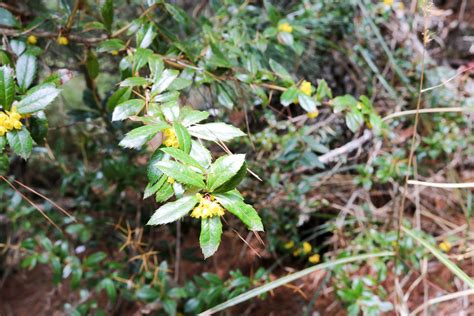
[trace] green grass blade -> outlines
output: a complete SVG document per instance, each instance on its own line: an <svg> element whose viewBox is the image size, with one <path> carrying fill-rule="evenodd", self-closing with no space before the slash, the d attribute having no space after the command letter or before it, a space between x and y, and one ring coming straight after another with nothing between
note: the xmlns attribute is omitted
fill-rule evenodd
<svg viewBox="0 0 474 316"><path fill-rule="evenodd" d="M322 263L283 277L251 290L237 296L236 297L209 309L199 314L202 316L209 315L246 301L290 282L294 281L315 271L328 268L339 265L363 260L372 258L393 256L394 252L383 252L377 253L359 255L340 259L329 262Z"/></svg>
<svg viewBox="0 0 474 316"><path fill-rule="evenodd" d="M416 240L432 253L436 258L460 279L470 286L472 288L474 288L474 280L470 277L460 268L455 264L444 254L439 250L427 241L415 235L413 231L403 226L401 230L411 237Z"/></svg>

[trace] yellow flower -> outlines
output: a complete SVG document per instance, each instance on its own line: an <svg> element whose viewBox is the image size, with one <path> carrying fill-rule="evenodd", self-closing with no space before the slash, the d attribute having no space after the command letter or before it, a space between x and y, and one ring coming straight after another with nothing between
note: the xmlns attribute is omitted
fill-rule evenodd
<svg viewBox="0 0 474 316"><path fill-rule="evenodd" d="M303 93L311 97L312 87L311 83L305 80L304 79L300 86L299 90Z"/></svg>
<svg viewBox="0 0 474 316"><path fill-rule="evenodd" d="M293 31L293 27L288 23L284 22L286 23L279 24L278 27L278 31L280 32L284 32L291 33Z"/></svg>
<svg viewBox="0 0 474 316"><path fill-rule="evenodd" d="M293 252L293 256L297 257L298 256L300 255L301 251L302 250L298 249Z"/></svg>
<svg viewBox="0 0 474 316"><path fill-rule="evenodd" d="M1 125L0 126L0 136L4 136L7 131L5 127Z"/></svg>
<svg viewBox="0 0 474 316"><path fill-rule="evenodd" d="M174 184L175 182L174 178L168 177L167 182L171 184Z"/></svg>
<svg viewBox="0 0 474 316"><path fill-rule="evenodd" d="M438 246L441 250L445 252L449 252L450 251L452 247L451 243L447 241L442 241L444 242L441 242Z"/></svg>
<svg viewBox="0 0 474 316"><path fill-rule="evenodd" d="M314 254L308 258L308 261L311 263L315 264L319 262L320 260L320 255L318 254Z"/></svg>
<svg viewBox="0 0 474 316"><path fill-rule="evenodd" d="M303 253L306 254L310 253L312 249L312 247L310 243L306 242L304 242L303 245Z"/></svg>
<svg viewBox="0 0 474 316"><path fill-rule="evenodd" d="M292 241L288 241L290 242L285 243L284 248L286 249L290 249L294 247L294 242Z"/></svg>
<svg viewBox="0 0 474 316"><path fill-rule="evenodd" d="M175 132L173 128L168 128L164 130L163 131L163 138L164 136L163 144L167 147L172 147L177 148L179 147L179 143Z"/></svg>
<svg viewBox="0 0 474 316"><path fill-rule="evenodd" d="M385 0L383 1L386 6L392 6L394 2L394 0Z"/></svg>
<svg viewBox="0 0 474 316"><path fill-rule="evenodd" d="M37 43L37 37L34 35L30 35L29 37L28 35L27 42L28 44L32 45L36 45Z"/></svg>
<svg viewBox="0 0 474 316"><path fill-rule="evenodd" d="M193 210L190 217L199 218L208 218L216 216L224 216L224 209L217 201L213 201L213 197L209 195L204 197L199 194L195 194L200 200L199 204Z"/></svg>
<svg viewBox="0 0 474 316"><path fill-rule="evenodd" d="M65 46L69 44L69 42L68 38L64 36L60 36L59 38L58 36L57 43L60 45Z"/></svg>
<svg viewBox="0 0 474 316"><path fill-rule="evenodd" d="M316 111L309 112L306 114L309 119L315 119L319 114L318 110L314 110Z"/></svg>
<svg viewBox="0 0 474 316"><path fill-rule="evenodd" d="M111 55L116 56L120 53L116 50L112 50L111 53Z"/></svg>

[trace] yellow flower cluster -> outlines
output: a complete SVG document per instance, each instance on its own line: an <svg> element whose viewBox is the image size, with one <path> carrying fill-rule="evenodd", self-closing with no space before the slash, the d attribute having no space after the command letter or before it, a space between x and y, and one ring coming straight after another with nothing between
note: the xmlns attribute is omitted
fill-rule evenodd
<svg viewBox="0 0 474 316"><path fill-rule="evenodd" d="M34 35L30 35L29 37L28 35L27 42L28 44L32 45L36 45L37 43L37 37Z"/></svg>
<svg viewBox="0 0 474 316"><path fill-rule="evenodd" d="M6 111L5 113L1 112L0 113L0 136L4 136L6 132L7 132L14 129L21 129L22 125L21 120L20 122L21 116L13 107L11 111Z"/></svg>
<svg viewBox="0 0 474 316"><path fill-rule="evenodd" d="M320 255L318 254L314 254L308 258L308 261L311 263L315 264L319 262L320 260Z"/></svg>
<svg viewBox="0 0 474 316"><path fill-rule="evenodd" d="M280 32L284 32L291 33L293 31L293 27L288 23L284 22L286 23L279 24L278 27L278 31Z"/></svg>
<svg viewBox="0 0 474 316"><path fill-rule="evenodd" d="M310 254L313 250L311 244L308 242L303 242L300 248L295 249L293 252L293 256L297 257L298 256L302 255L306 256ZM320 260L320 255L316 253L315 253L308 257L308 261L311 263L315 264L319 262ZM295 247L295 243L292 241L290 241L284 244L284 248L288 250L296 248Z"/></svg>
<svg viewBox="0 0 474 316"><path fill-rule="evenodd" d="M195 195L200 199L199 205L193 209L192 214L191 212L191 217L198 218L208 218L216 216L224 216L224 210L222 206L216 201L215 201L213 195L203 196L199 193Z"/></svg>
<svg viewBox="0 0 474 316"><path fill-rule="evenodd" d="M384 2L383 0L384 4L388 6L392 6L394 2L394 0L384 0Z"/></svg>
<svg viewBox="0 0 474 316"><path fill-rule="evenodd" d="M177 148L179 147L179 143L175 132L173 128L168 128L164 130L163 131L163 139L164 137L163 144L167 147L172 147Z"/></svg>
<svg viewBox="0 0 474 316"><path fill-rule="evenodd" d="M442 241L444 242L441 242L438 246L441 250L445 252L449 252L450 251L452 247L451 243L447 241Z"/></svg>
<svg viewBox="0 0 474 316"><path fill-rule="evenodd" d="M64 36L60 36L59 38L58 36L57 43L60 45L65 46L69 44L69 42L68 38Z"/></svg>
<svg viewBox="0 0 474 316"><path fill-rule="evenodd" d="M299 90L306 95L311 96L312 88L312 87L311 83L305 80L304 79L300 86Z"/></svg>

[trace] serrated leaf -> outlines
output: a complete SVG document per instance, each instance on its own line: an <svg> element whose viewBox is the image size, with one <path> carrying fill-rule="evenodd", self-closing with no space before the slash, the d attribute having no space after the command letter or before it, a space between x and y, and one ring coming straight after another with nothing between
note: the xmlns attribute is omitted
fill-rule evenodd
<svg viewBox="0 0 474 316"><path fill-rule="evenodd" d="M28 159L31 153L33 141L30 134L28 130L23 126L21 130L12 130L7 133L7 139L10 146L14 153L18 155L24 159Z"/></svg>
<svg viewBox="0 0 474 316"><path fill-rule="evenodd" d="M245 203L243 201L241 198L229 192L230 193L216 194L214 195L217 201L227 210L236 216L247 226L249 230L258 231L263 231L264 229L260 217L256 211L252 206Z"/></svg>
<svg viewBox="0 0 474 316"><path fill-rule="evenodd" d="M168 178L167 176L162 174L158 181L154 183L153 182L149 182L146 187L144 191L144 195L143 199L145 199L151 196L161 189L162 186Z"/></svg>
<svg viewBox="0 0 474 316"><path fill-rule="evenodd" d="M245 177L247 173L247 166L245 162L244 162L242 166L237 173L226 182L222 185L216 188L213 192L216 193L224 193L234 189L240 184Z"/></svg>
<svg viewBox="0 0 474 316"><path fill-rule="evenodd" d="M206 124L201 124L192 126L188 128L189 133L193 136L199 138L212 141L228 141L234 138L239 137L247 135L239 129L231 125L223 123L208 123Z"/></svg>
<svg viewBox="0 0 474 316"><path fill-rule="evenodd" d="M15 86L13 74L13 69L6 65L5 65L0 68L0 103L5 109L9 109L11 104L14 100L15 94Z"/></svg>
<svg viewBox="0 0 474 316"><path fill-rule="evenodd" d="M115 108L112 115L112 121L117 121L126 119L131 116L137 114L142 110L145 105L145 101L141 99L131 99L133 100L128 100L122 103L115 107Z"/></svg>
<svg viewBox="0 0 474 316"><path fill-rule="evenodd" d="M175 70L167 69L165 69L156 79L152 87L152 93L157 94L161 93L162 92L168 88L177 77L179 75L179 71Z"/></svg>
<svg viewBox="0 0 474 316"><path fill-rule="evenodd" d="M182 125L186 127L198 123L203 120L207 119L209 116L209 112L205 111L187 110L189 109L183 108L180 115L180 120Z"/></svg>
<svg viewBox="0 0 474 316"><path fill-rule="evenodd" d="M147 176L150 182L154 183L155 182L159 180L163 173L156 167L156 163L162 160L164 156L164 152L160 150L156 150L153 154L150 159L147 170Z"/></svg>
<svg viewBox="0 0 474 316"><path fill-rule="evenodd" d="M22 99L16 106L17 110L20 114L25 114L39 111L44 109L60 94L61 90L56 88L50 84L45 86L41 87L36 90Z"/></svg>
<svg viewBox="0 0 474 316"><path fill-rule="evenodd" d="M208 188L210 192L221 186L228 181L234 176L238 173L245 161L245 154L237 154L235 155L229 155L218 158L210 167L207 179Z"/></svg>
<svg viewBox="0 0 474 316"><path fill-rule="evenodd" d="M163 173L181 183L193 186L204 189L205 185L203 179L203 175L198 173L194 171L189 167L177 162L171 161L160 161L155 164L157 168L159 168Z"/></svg>
<svg viewBox="0 0 474 316"><path fill-rule="evenodd" d="M174 190L172 185L170 183L166 182L159 188L159 191L155 194L155 199L157 203L161 203L166 201L171 198L174 194ZM164 177L167 179L169 178L165 175Z"/></svg>
<svg viewBox="0 0 474 316"><path fill-rule="evenodd" d="M26 91L28 87L32 84L37 70L36 57L30 54L26 53L20 56L17 61L16 66L16 75L17 81L19 86L22 91Z"/></svg>
<svg viewBox="0 0 474 316"><path fill-rule="evenodd" d="M174 202L169 202L157 209L153 215L148 222L147 225L158 225L170 223L175 221L186 215L198 202L198 198L194 195L189 195L191 196L186 196L179 199Z"/></svg>
<svg viewBox="0 0 474 316"><path fill-rule="evenodd" d="M210 218L205 218L201 220L200 244L201 249L205 259L213 255L217 250L219 246L221 240L222 230L222 225L221 220L219 216L215 216Z"/></svg>
<svg viewBox="0 0 474 316"><path fill-rule="evenodd" d="M197 161L205 168L207 168L211 163L212 159L210 151L197 141L192 141L191 151L190 152L190 156Z"/></svg>
<svg viewBox="0 0 474 316"><path fill-rule="evenodd" d="M176 122L174 122L173 126L177 137L180 149L184 151L185 153L189 153L191 148L191 137L187 129L187 128Z"/></svg>
<svg viewBox="0 0 474 316"><path fill-rule="evenodd" d="M131 77L122 81L120 84L121 87L128 87L143 86L148 84L148 80L142 77Z"/></svg>
<svg viewBox="0 0 474 316"><path fill-rule="evenodd" d="M123 138L119 144L120 146L128 148L139 148L155 136L159 132L169 126L166 123L160 122L152 125L147 125L136 128L126 134L125 138Z"/></svg>
<svg viewBox="0 0 474 316"><path fill-rule="evenodd" d="M166 148L161 148L162 151L177 160L187 165L189 165L197 168L201 170L201 171L205 171L202 165L188 154L182 150L177 148L169 147L164 147Z"/></svg>
<svg viewBox="0 0 474 316"><path fill-rule="evenodd" d="M116 91L108 98L107 103L107 109L112 110L119 104L124 102L128 100L131 96L132 88L128 87L124 88L120 88Z"/></svg>
<svg viewBox="0 0 474 316"><path fill-rule="evenodd" d="M99 53L107 52L118 51L119 51L125 48L126 47L123 41L118 39L112 39L101 42L98 46L97 51Z"/></svg>

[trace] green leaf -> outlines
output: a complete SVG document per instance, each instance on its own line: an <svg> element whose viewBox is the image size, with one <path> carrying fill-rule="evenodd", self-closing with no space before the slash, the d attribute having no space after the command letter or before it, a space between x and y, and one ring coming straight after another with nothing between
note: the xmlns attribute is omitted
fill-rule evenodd
<svg viewBox="0 0 474 316"><path fill-rule="evenodd" d="M125 48L126 47L123 41L118 39L112 39L101 42L98 46L97 51L99 53L100 53L116 51L119 51Z"/></svg>
<svg viewBox="0 0 474 316"><path fill-rule="evenodd" d="M148 84L148 80L142 77L131 77L122 81L120 84L121 87L128 87L143 86Z"/></svg>
<svg viewBox="0 0 474 316"><path fill-rule="evenodd" d="M167 3L165 3L165 7L168 12L172 17L174 20L181 24L183 24L187 25L189 21L189 18L187 14L184 10L177 6Z"/></svg>
<svg viewBox="0 0 474 316"><path fill-rule="evenodd" d="M148 62L150 70L150 77L154 83L155 81L156 83L157 78L161 75L164 69L164 65L163 61L161 57L155 54L154 54L149 57Z"/></svg>
<svg viewBox="0 0 474 316"><path fill-rule="evenodd" d="M8 172L9 168L9 162L8 155L5 153L0 153L0 175L1 175L5 176Z"/></svg>
<svg viewBox="0 0 474 316"><path fill-rule="evenodd" d="M285 81L292 82L293 80L290 73L280 64L272 59L270 59L269 63L272 70L275 74Z"/></svg>
<svg viewBox="0 0 474 316"><path fill-rule="evenodd" d="M180 148L182 150L186 153L189 153L191 148L191 137L187 129L187 128L176 122L174 122L173 126L177 137Z"/></svg>
<svg viewBox="0 0 474 316"><path fill-rule="evenodd" d="M178 160L184 164L192 166L197 168L204 172L204 169L202 165L188 154L182 150L177 148L169 147L164 147L166 148L161 148L161 150L175 159Z"/></svg>
<svg viewBox="0 0 474 316"><path fill-rule="evenodd" d="M15 27L19 26L19 24L17 20L15 19L14 15L7 10L3 8L0 8L0 25L6 26L9 27Z"/></svg>
<svg viewBox="0 0 474 316"><path fill-rule="evenodd" d="M0 152L4 152L3 151L7 143L6 137L4 136L0 136Z"/></svg>
<svg viewBox="0 0 474 316"><path fill-rule="evenodd" d="M149 301L153 301L159 298L160 296L160 292L157 290L147 285L138 290L136 293L137 298L141 300L149 302Z"/></svg>
<svg viewBox="0 0 474 316"><path fill-rule="evenodd" d="M236 188L242 181L245 177L247 173L247 166L245 162L244 162L242 166L236 174L226 182L222 185L216 188L213 192L216 193L222 193L227 192Z"/></svg>
<svg viewBox="0 0 474 316"><path fill-rule="evenodd" d="M159 188L159 190L155 196L155 199L157 203L161 203L166 201L171 198L174 194L173 186L170 183L166 182ZM165 175L164 177L167 179L169 178Z"/></svg>
<svg viewBox="0 0 474 316"><path fill-rule="evenodd" d="M15 94L15 86L13 74L13 70L9 66L5 65L0 68L0 104L3 108L9 110L10 106L14 100Z"/></svg>
<svg viewBox="0 0 474 316"><path fill-rule="evenodd" d="M318 85L316 93L316 99L321 102L325 97L332 98L332 92L327 83L324 79L318 79Z"/></svg>
<svg viewBox="0 0 474 316"><path fill-rule="evenodd" d="M330 103L334 108L334 112L337 113L347 109L351 107L356 107L357 105L357 99L356 99L351 95L345 95L343 96L339 96L330 101Z"/></svg>
<svg viewBox="0 0 474 316"><path fill-rule="evenodd" d="M219 48L219 47L214 44L211 44L210 47L207 52L206 57L208 64L212 66L223 68L230 68L232 65Z"/></svg>
<svg viewBox="0 0 474 316"><path fill-rule="evenodd" d="M7 133L7 138L8 142L14 153L20 156L24 159L28 159L31 153L32 149L32 145L33 141L28 130L23 126L21 130L12 130Z"/></svg>
<svg viewBox="0 0 474 316"><path fill-rule="evenodd" d="M281 104L284 106L288 106L293 103L297 98L297 97L300 92L297 87L293 86L289 88L281 95L280 100Z"/></svg>
<svg viewBox="0 0 474 316"><path fill-rule="evenodd" d="M162 172L156 167L156 163L162 160L164 156L164 152L160 150L156 150L153 154L150 159L150 161L147 170L147 176L150 182L155 182L159 180L162 175Z"/></svg>
<svg viewBox="0 0 474 316"><path fill-rule="evenodd" d="M86 258L84 262L85 266L91 267L97 265L107 257L106 253L100 251L95 253L94 253Z"/></svg>
<svg viewBox="0 0 474 316"><path fill-rule="evenodd" d="M128 148L139 148L154 137L157 133L169 126L166 123L161 122L151 125L147 125L136 128L126 134L125 138L123 138L119 144L120 146Z"/></svg>
<svg viewBox="0 0 474 316"><path fill-rule="evenodd" d="M155 183L151 182L148 183L144 191L144 194L143 199L145 199L151 196L157 192L159 190L160 190L163 185L168 178L166 175L162 175L160 179L156 182Z"/></svg>
<svg viewBox="0 0 474 316"><path fill-rule="evenodd" d="M298 98L299 103L302 108L307 112L313 112L317 110L317 103L315 99L303 93L299 93Z"/></svg>
<svg viewBox="0 0 474 316"><path fill-rule="evenodd" d="M245 154L238 154L236 155L229 155L218 158L211 166L208 174L207 181L209 191L211 192L225 183L238 173L245 161Z"/></svg>
<svg viewBox="0 0 474 316"><path fill-rule="evenodd" d="M116 91L108 98L107 103L107 109L109 110L113 110L117 105L126 101L130 98L132 92L132 88L128 87L124 88L120 88Z"/></svg>
<svg viewBox="0 0 474 316"><path fill-rule="evenodd" d="M188 195L190 196L185 196L179 199L174 202L170 202L158 208L148 222L147 225L158 225L170 223L175 221L186 215L198 202L198 198L194 195Z"/></svg>
<svg viewBox="0 0 474 316"><path fill-rule="evenodd" d="M192 126L188 128L189 133L193 136L199 138L212 141L228 141L234 138L239 137L247 135L239 129L231 125L223 123L208 123L206 124L201 124Z"/></svg>
<svg viewBox="0 0 474 316"><path fill-rule="evenodd" d="M215 216L210 218L203 218L201 221L201 225L200 240L199 238L200 246L205 259L213 255L217 250L219 246L221 240L222 230L222 225L221 220L219 216Z"/></svg>
<svg viewBox="0 0 474 316"><path fill-rule="evenodd" d="M98 286L98 290L105 289L106 292L109 299L113 302L115 302L117 294L115 286L115 284L112 280L108 278L105 278L101 280Z"/></svg>
<svg viewBox="0 0 474 316"><path fill-rule="evenodd" d="M152 87L152 93L157 94L158 94L166 90L172 83L177 77L179 75L179 71L176 70L166 69L156 78Z"/></svg>
<svg viewBox="0 0 474 316"><path fill-rule="evenodd" d="M126 119L131 116L136 115L142 110L145 105L145 101L141 99L131 99L133 100L128 100L122 103L115 107L115 108L112 115L112 121L117 121Z"/></svg>
<svg viewBox="0 0 474 316"><path fill-rule="evenodd" d="M105 0L104 4L103 5L100 10L103 23L106 28L109 32L111 31L114 18L114 12L113 14L114 6L114 1L112 0Z"/></svg>
<svg viewBox="0 0 474 316"><path fill-rule="evenodd" d="M39 111L44 109L60 94L61 90L56 88L51 85L46 85L41 87L25 97L16 105L17 111L21 114L25 114Z"/></svg>
<svg viewBox="0 0 474 316"><path fill-rule="evenodd" d="M231 193L224 193L222 194L216 194L214 195L216 199L223 207L236 216L247 226L249 230L256 231L264 231L263 224L262 225L261 219L256 211L252 206L245 203L243 201L241 198Z"/></svg>
<svg viewBox="0 0 474 316"><path fill-rule="evenodd" d="M145 27L145 25L137 32L136 37L138 45L141 48L146 48L150 46L157 35L152 24L147 24Z"/></svg>
<svg viewBox="0 0 474 316"><path fill-rule="evenodd" d="M181 183L193 186L204 189L205 185L203 181L203 175L198 173L194 171L189 167L177 162L173 161L160 161L155 164L157 168L159 168L163 173Z"/></svg>
<svg viewBox="0 0 474 316"><path fill-rule="evenodd" d="M206 148L200 143L196 141L195 142L193 139L190 154L191 158L192 157L202 165L203 167L207 168L211 163L212 159L210 151Z"/></svg>
<svg viewBox="0 0 474 316"><path fill-rule="evenodd" d="M198 123L203 120L207 119L209 115L209 112L205 111L188 110L188 108L184 107L181 111L180 118L181 124L186 127Z"/></svg>
<svg viewBox="0 0 474 316"><path fill-rule="evenodd" d="M346 113L345 119L346 123L346 124L351 131L355 133L362 125L364 121L364 119L363 115L357 108L353 107L352 107L350 111Z"/></svg>
<svg viewBox="0 0 474 316"><path fill-rule="evenodd" d="M16 66L16 75L17 81L21 91L26 91L28 87L32 84L37 70L36 57L30 54L26 53L20 56L17 61Z"/></svg>
<svg viewBox="0 0 474 316"><path fill-rule="evenodd" d="M99 70L100 66L99 67L99 62L96 55L91 51L89 50L87 53L86 66L87 72L91 79L96 79L99 74Z"/></svg>
<svg viewBox="0 0 474 316"><path fill-rule="evenodd" d="M138 47L140 48L137 48L135 53L133 57L134 57L133 62L133 73L135 73L145 66L148 62L150 56L154 53L150 49L146 49L142 48Z"/></svg>

